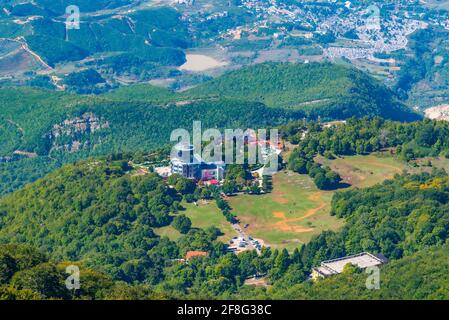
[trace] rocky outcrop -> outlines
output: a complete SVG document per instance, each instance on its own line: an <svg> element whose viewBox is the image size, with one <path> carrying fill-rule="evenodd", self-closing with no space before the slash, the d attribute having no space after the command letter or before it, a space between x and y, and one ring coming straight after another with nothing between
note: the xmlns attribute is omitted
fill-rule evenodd
<svg viewBox="0 0 449 320"><path fill-rule="evenodd" d="M87 112L79 117L64 120L62 123L54 125L51 132L48 136L51 143L51 150L58 150L68 152L76 152L93 146L95 142L91 140L94 139L96 133L102 130L109 128L109 122L99 119L96 115L91 112Z"/></svg>

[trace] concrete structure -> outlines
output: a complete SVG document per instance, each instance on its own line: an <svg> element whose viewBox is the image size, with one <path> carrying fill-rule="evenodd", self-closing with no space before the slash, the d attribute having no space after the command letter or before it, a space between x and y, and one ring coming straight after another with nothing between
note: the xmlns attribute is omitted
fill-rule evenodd
<svg viewBox="0 0 449 320"><path fill-rule="evenodd" d="M177 148L177 154L172 155L171 164L171 174L178 174L186 178L191 179L207 181L213 180L217 180L219 181L224 179L225 171L225 167L224 163L207 163L203 161L200 155L196 154L193 145L179 145Z"/></svg>
<svg viewBox="0 0 449 320"><path fill-rule="evenodd" d="M178 145L176 149L176 155L172 155L171 164L172 174L177 174L181 175L186 178L192 179L196 179L201 175L200 171L201 159L195 154L193 145Z"/></svg>
<svg viewBox="0 0 449 320"><path fill-rule="evenodd" d="M311 277L314 281L319 278L323 278L342 273L344 268L347 264L352 264L356 266L361 269L365 269L370 267L379 266L387 263L388 259L383 256L379 254L375 255L365 252L359 254L337 259L322 262L320 267L314 268L312 271Z"/></svg>
<svg viewBox="0 0 449 320"><path fill-rule="evenodd" d="M157 167L156 169L155 167L155 171L160 177L164 178L168 178L172 173L172 168L170 167Z"/></svg>
<svg viewBox="0 0 449 320"><path fill-rule="evenodd" d="M224 164L220 163L221 164L210 164L202 162L200 167L201 173L201 180L206 181L219 181L223 179L224 179L225 169L225 168Z"/></svg>

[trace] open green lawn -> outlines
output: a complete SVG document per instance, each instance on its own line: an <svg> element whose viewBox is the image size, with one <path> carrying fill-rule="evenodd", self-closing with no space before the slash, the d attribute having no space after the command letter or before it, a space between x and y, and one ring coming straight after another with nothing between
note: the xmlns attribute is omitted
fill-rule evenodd
<svg viewBox="0 0 449 320"><path fill-rule="evenodd" d="M437 158L427 158L419 159L408 164L387 152L382 152L364 156L359 155L339 158L334 160L328 160L318 156L317 161L331 168L340 174L344 181L350 184L354 187L368 187L376 184L384 180L393 178L396 173L401 174L404 170L411 173L431 172L432 167L439 168L443 168L449 172L449 160L441 157ZM426 165L430 161L432 166Z"/></svg>
<svg viewBox="0 0 449 320"><path fill-rule="evenodd" d="M317 161L329 167L340 174L344 181L355 187L368 187L376 184L384 180L393 178L395 174L399 174L406 169L411 169L411 167L404 162L388 154L384 153L382 154L373 154L365 156L360 155L338 158L334 160L325 159L321 157L317 158Z"/></svg>
<svg viewBox="0 0 449 320"><path fill-rule="evenodd" d="M180 237L181 237L181 234L175 229L170 225L170 226L163 227L161 228L156 228L155 227L154 232L161 237L168 237L170 240L175 241Z"/></svg>
<svg viewBox="0 0 449 320"><path fill-rule="evenodd" d="M179 213L184 214L191 219L193 228L198 228L205 229L212 226L218 227L224 235L219 239L224 242L229 242L236 234L232 227L226 220L221 212L217 207L214 200L207 203L199 202L197 206L183 202L182 205L186 210ZM180 233L171 226L155 229L156 233L161 236L166 236L172 240L175 240L180 237Z"/></svg>
<svg viewBox="0 0 449 320"><path fill-rule="evenodd" d="M248 233L253 237L264 240L267 244L276 247L292 249L310 241L311 237L320 233L324 230L337 229L341 226L341 222L328 214L330 203L333 193L318 190L308 175L300 175L286 170L275 175L273 179L274 191L270 194L258 196L246 195L234 197L229 201L234 213L238 216L243 225L249 224Z"/></svg>
<svg viewBox="0 0 449 320"><path fill-rule="evenodd" d="M243 225L249 224L248 233L252 236L263 240L272 247L292 249L310 241L311 237L320 233L324 230L337 230L343 225L343 221L329 215L331 199L334 193L333 191L321 191L316 188L310 177L286 171L276 174L273 181L274 189L271 194L259 196L243 195L231 198L230 203L234 213L238 216ZM341 175L343 179L353 187L369 187L388 179L393 178L395 174L399 174L406 170L410 172L431 171L432 167L427 166L427 161L431 161L433 167L449 169L449 160L441 158L421 159L417 161L418 167L404 162L387 152L363 156L353 156L329 160L320 157L315 160L330 167Z"/></svg>
<svg viewBox="0 0 449 320"><path fill-rule="evenodd" d="M318 190L309 176L301 175L288 171L282 171L275 175L273 179L274 191L270 194L257 196L251 195L240 195L230 198L229 202L233 210L240 220L242 226L248 224L247 233L253 237L264 241L269 245L276 248L286 248L290 251L309 241L314 236L325 230L337 230L343 225L343 221L329 215L331 201L334 191L322 191ZM368 187L394 177L396 173L401 173L405 170L413 172L431 171L433 167L444 168L449 171L449 160L442 158L429 158L417 160L417 165L407 164L386 152L364 156L351 156L330 160L319 157L315 160L330 167L341 175L343 179L353 187ZM220 239L225 242L237 235L230 224L226 221L214 202L206 204L201 203L197 206L192 204L182 203L187 210L183 212L192 220L193 227L204 228L211 226L217 226L225 235ZM180 236L179 232L170 227L155 229L157 234L168 237L174 240ZM432 167L428 166L428 160L432 162Z"/></svg>

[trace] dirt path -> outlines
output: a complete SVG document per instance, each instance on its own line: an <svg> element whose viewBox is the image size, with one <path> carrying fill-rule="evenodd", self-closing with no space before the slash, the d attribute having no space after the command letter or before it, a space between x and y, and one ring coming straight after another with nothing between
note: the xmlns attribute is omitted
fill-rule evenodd
<svg viewBox="0 0 449 320"><path fill-rule="evenodd" d="M287 218L285 212L273 212L273 216L277 218L282 220L273 225L278 229L283 231L290 232L301 233L314 231L314 228L308 228L300 226L293 226L289 224L307 219L315 215L327 206L326 202L322 198L325 192L316 192L308 198L310 201L317 202L318 206L315 208L310 209L306 211L305 215L297 218L290 218L292 219Z"/></svg>
<svg viewBox="0 0 449 320"><path fill-rule="evenodd" d="M4 38L0 38L0 40L4 40L3 39L12 41L16 42L20 44L22 49L28 53L33 57L44 67L49 70L53 70L40 56L30 49L27 43L26 42L25 38L21 37L16 38L18 39Z"/></svg>

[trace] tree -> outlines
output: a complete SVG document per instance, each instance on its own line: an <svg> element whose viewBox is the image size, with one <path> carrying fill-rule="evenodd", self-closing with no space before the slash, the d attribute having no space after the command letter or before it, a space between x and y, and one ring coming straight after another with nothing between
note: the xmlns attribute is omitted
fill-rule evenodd
<svg viewBox="0 0 449 320"><path fill-rule="evenodd" d="M226 195L230 195L234 194L237 190L237 185L235 181L233 180L226 180L223 186L223 191Z"/></svg>
<svg viewBox="0 0 449 320"><path fill-rule="evenodd" d="M290 263L289 254L287 250L285 249L283 249L280 254L279 253L275 260L275 268L277 268L278 269L280 273L284 273L287 269Z"/></svg>
<svg viewBox="0 0 449 320"><path fill-rule="evenodd" d="M272 177L270 176L264 175L263 178L263 189L265 193L268 193L272 192L273 188L273 186Z"/></svg>
<svg viewBox="0 0 449 320"><path fill-rule="evenodd" d="M289 169L300 174L306 174L307 172L307 160L306 160L302 158L292 158L288 165Z"/></svg>
<svg viewBox="0 0 449 320"><path fill-rule="evenodd" d="M347 275L359 273L359 269L356 265L349 263L344 266L343 271L342 273Z"/></svg>
<svg viewBox="0 0 449 320"><path fill-rule="evenodd" d="M8 283L11 278L14 274L14 273L18 271L18 266L17 268L16 262L9 254L2 252L0 252L0 285Z"/></svg>
<svg viewBox="0 0 449 320"><path fill-rule="evenodd" d="M315 176L314 181L314 182L319 189L321 190L325 190L328 186L328 181L326 178L325 174L321 173L319 173Z"/></svg>
<svg viewBox="0 0 449 320"><path fill-rule="evenodd" d="M175 186L178 181L179 180L183 178L181 175L177 174L175 174L171 175L167 180L167 183L171 186Z"/></svg>
<svg viewBox="0 0 449 320"><path fill-rule="evenodd" d="M191 194L188 194L184 195L184 198L187 203L192 203L196 201L197 200L195 196L196 195Z"/></svg>
<svg viewBox="0 0 449 320"><path fill-rule="evenodd" d="M70 298L70 292L65 286L64 282L66 277L62 272L58 271L55 265L51 263L44 263L33 267L33 268L17 272L13 277L11 281L12 285L20 290L23 289L29 289L40 294L45 298Z"/></svg>
<svg viewBox="0 0 449 320"><path fill-rule="evenodd" d="M425 125L417 131L416 136L416 141L419 145L424 147L428 147L432 146L435 141L433 125L430 123Z"/></svg>
<svg viewBox="0 0 449 320"><path fill-rule="evenodd" d="M213 195L211 190L209 188L205 187L201 189L201 198L205 200L209 200L212 199Z"/></svg>
<svg viewBox="0 0 449 320"><path fill-rule="evenodd" d="M178 192L184 195L188 194L192 194L195 192L196 186L195 182L189 179L184 178L180 178L176 183L175 188Z"/></svg>
<svg viewBox="0 0 449 320"><path fill-rule="evenodd" d="M184 215L180 215L175 217L172 224L174 228L183 234L187 234L188 232L191 228L192 224L190 219Z"/></svg>
<svg viewBox="0 0 449 320"><path fill-rule="evenodd" d="M261 189L260 188L257 184L254 184L250 186L249 191L251 194L255 194L257 195L261 193Z"/></svg>

